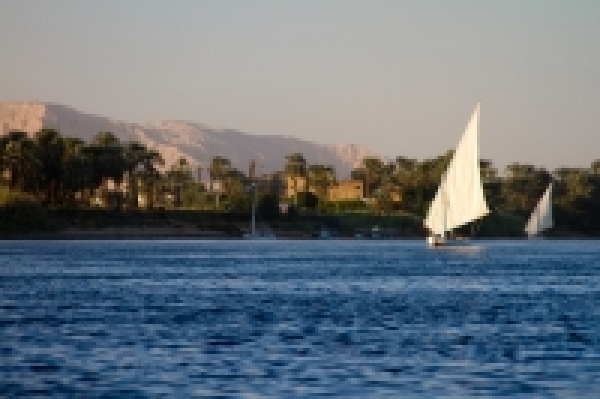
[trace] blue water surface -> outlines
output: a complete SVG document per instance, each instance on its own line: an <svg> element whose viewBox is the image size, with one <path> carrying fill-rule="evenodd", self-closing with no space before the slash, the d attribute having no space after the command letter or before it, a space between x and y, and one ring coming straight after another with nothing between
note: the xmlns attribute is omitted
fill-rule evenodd
<svg viewBox="0 0 600 399"><path fill-rule="evenodd" d="M428 249L422 241L329 240L325 241L6 241L0 242L0 397L140 397L298 398L497 397L600 397L600 241L486 241L474 247L445 250Z"/></svg>

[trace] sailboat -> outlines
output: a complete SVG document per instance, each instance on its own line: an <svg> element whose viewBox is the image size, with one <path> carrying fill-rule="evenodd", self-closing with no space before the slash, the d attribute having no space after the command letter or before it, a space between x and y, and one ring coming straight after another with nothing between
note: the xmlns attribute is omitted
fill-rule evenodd
<svg viewBox="0 0 600 399"><path fill-rule="evenodd" d="M252 212L250 229L250 233L245 234L243 238L250 239L258 239L262 240L269 239L276 239L276 237L273 233L269 232L261 232L256 229L256 214L258 202L258 188L256 182L254 182L251 187L253 191L252 198L253 196L252 203Z"/></svg>
<svg viewBox="0 0 600 399"><path fill-rule="evenodd" d="M454 229L481 218L490 213L486 202L484 194L479 163L479 153L478 144L480 106L478 102L456 148L448 167L443 175L442 180L428 211L425 223L431 234L427 237L427 243L432 246L441 246L451 244L448 234Z"/></svg>
<svg viewBox="0 0 600 399"><path fill-rule="evenodd" d="M530 217L525 227L525 231L530 239L539 235L544 230L553 227L552 198L552 184L551 182L540 199Z"/></svg>

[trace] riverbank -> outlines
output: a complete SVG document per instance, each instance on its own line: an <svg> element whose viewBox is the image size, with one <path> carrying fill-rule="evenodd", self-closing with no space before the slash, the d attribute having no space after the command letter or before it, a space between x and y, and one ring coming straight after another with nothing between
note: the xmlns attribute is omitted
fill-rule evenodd
<svg viewBox="0 0 600 399"><path fill-rule="evenodd" d="M88 229L84 229L70 228L65 230L52 232L37 232L16 234L3 237L5 239L22 239L45 240L127 240L150 239L222 239L233 238L222 232L199 229L193 229L162 227L136 228L132 227L106 227L108 228Z"/></svg>
<svg viewBox="0 0 600 399"><path fill-rule="evenodd" d="M145 228L125 227L106 227L108 228L86 229L70 228L62 231L48 232L39 232L8 234L0 236L0 240L172 240L179 239L184 240L188 239L229 240L242 239L245 235L227 233L222 231L210 230L196 228L174 227L149 227ZM272 233L277 239L296 240L303 240L320 238L318 234L312 234L296 231L280 231ZM350 236L336 236L327 238L346 239L352 239L356 237ZM399 238L410 238L408 237L396 237Z"/></svg>
<svg viewBox="0 0 600 399"><path fill-rule="evenodd" d="M0 240L28 239L49 240L122 240L159 239L241 239L250 232L250 215L245 213L184 210L125 211L100 209L46 210L34 213L24 209L14 209L0 215ZM256 226L259 232L272 234L281 239L306 239L325 238L348 239L423 239L426 235L421 218L415 215L327 214L298 213L273 215L259 219ZM523 238L524 221L515 216L493 213L476 226L468 227L460 234L488 239L501 238ZM548 232L547 238L570 239L598 238L557 226Z"/></svg>
<svg viewBox="0 0 600 399"><path fill-rule="evenodd" d="M242 238L250 232L250 215L244 213L185 210L125 211L96 209L78 210L47 210L37 218L38 222L31 221L23 223L27 219L24 212L5 214L6 223L0 224L0 239L189 239L231 239ZM361 237L370 238L413 238L425 236L420 219L405 215L383 216L364 214L304 214L280 214L259 218L256 224L257 232L273 234L283 239L305 239L316 238L326 232L326 237L345 238Z"/></svg>

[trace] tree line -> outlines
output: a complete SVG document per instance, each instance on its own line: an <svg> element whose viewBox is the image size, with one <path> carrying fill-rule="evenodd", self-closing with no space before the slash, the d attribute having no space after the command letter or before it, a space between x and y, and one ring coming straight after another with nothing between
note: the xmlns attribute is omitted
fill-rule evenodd
<svg viewBox="0 0 600 399"><path fill-rule="evenodd" d="M117 187L126 185L127 189L111 203L107 197L104 203L122 209L169 207L239 212L249 212L252 200L252 186L260 181L253 164L247 172L236 169L227 158L216 155L206 167L194 169L184 157L166 168L160 153L136 141L122 142L111 132L100 132L88 143L76 138L62 136L57 130L44 128L31 136L24 132L12 131L0 138L0 169L5 187L12 193L24 193L46 208L91 207L99 191L107 196L106 183L111 180ZM339 182L332 165L309 164L301 153L293 153L286 156L281 170L270 177L266 189L264 180L259 198L264 211L276 212L280 203L287 202L299 211L326 214L330 213L359 212L381 215L409 214L423 219L452 155L452 150L433 159L418 160L400 156L388 162L374 157L363 158L362 164L351 172L351 179L362 181L365 201L328 201L327 191ZM600 235L600 160L593 161L589 168L562 168L552 171L534 165L513 163L501 176L490 160L481 160L482 180L493 217L484 218L483 223L498 231L498 226L512 219L516 225L523 223L550 182L554 184L553 205L557 229L569 234ZM306 185L291 198L283 198L286 177L302 178ZM146 202L140 205L140 198Z"/></svg>

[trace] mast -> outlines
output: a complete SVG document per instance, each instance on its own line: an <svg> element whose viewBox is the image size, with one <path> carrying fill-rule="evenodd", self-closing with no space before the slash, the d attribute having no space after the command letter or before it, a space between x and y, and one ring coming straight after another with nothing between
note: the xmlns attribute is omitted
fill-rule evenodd
<svg viewBox="0 0 600 399"><path fill-rule="evenodd" d="M447 223L446 219L448 203L447 198L445 191L443 193L443 200L442 198L443 204L443 210L442 208L443 214L443 226L442 239L444 240L446 239L447 227Z"/></svg>
<svg viewBox="0 0 600 399"><path fill-rule="evenodd" d="M256 229L256 217L257 197L257 187L255 181L253 184L252 182L253 192L252 210L251 229L251 235L255 237Z"/></svg>
<svg viewBox="0 0 600 399"><path fill-rule="evenodd" d="M541 218L539 214L536 218L536 231L535 235L536 235L540 234L541 230Z"/></svg>
<svg viewBox="0 0 600 399"><path fill-rule="evenodd" d="M252 197L252 207L251 228L251 235L253 238L256 234L256 218L257 196L257 182L255 178L256 166L256 162L253 158L250 163L249 168L249 175L251 182L251 186L253 190Z"/></svg>

